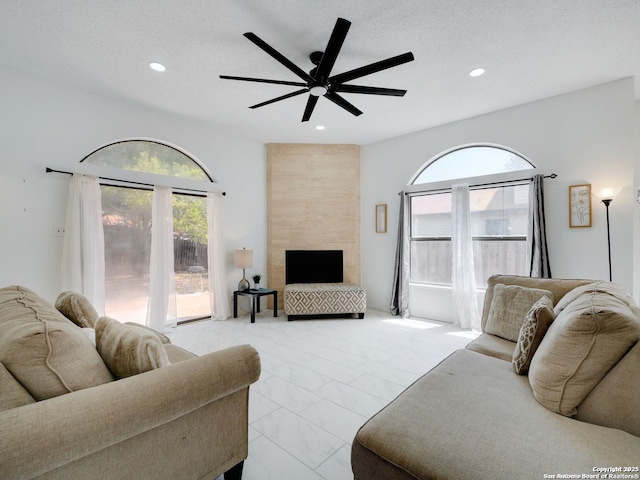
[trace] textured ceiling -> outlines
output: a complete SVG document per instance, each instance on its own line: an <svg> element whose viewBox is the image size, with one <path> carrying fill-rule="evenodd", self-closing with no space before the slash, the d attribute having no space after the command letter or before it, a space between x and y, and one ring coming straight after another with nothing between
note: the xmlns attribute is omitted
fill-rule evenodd
<svg viewBox="0 0 640 480"><path fill-rule="evenodd" d="M206 121L214 127L264 142L356 143L365 144L500 109L626 77L636 76L636 97L640 89L640 0L326 0L316 1L284 0L255 1L241 0L0 0L0 65L44 77L91 92ZM220 80L219 74L299 81L297 77L241 35L250 30L306 71L313 67L307 56L314 50L323 50L338 16L353 22L332 73L339 73L411 50L417 60L352 82L356 84L408 89L404 98L348 94L343 96L365 113L357 118L321 97L309 123L300 123L306 100L306 94L253 110L246 107L288 93L298 87ZM152 60L166 64L167 72L157 74L147 67ZM488 71L483 77L469 78L468 72L479 65ZM313 129L318 123L327 126L322 133Z"/></svg>

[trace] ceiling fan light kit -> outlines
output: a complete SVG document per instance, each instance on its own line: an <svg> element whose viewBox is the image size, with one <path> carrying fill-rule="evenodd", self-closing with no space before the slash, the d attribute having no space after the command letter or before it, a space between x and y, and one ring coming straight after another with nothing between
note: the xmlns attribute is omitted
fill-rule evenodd
<svg viewBox="0 0 640 480"><path fill-rule="evenodd" d="M350 93L404 97L406 90L346 84L347 82L415 60L413 54L409 52L345 72L332 76L330 75L351 24L348 20L338 18L324 52L314 51L309 56L311 61L315 66L308 74L265 42L252 32L245 33L244 36L284 66L303 81L289 81L221 75L221 79L277 84L301 87L300 89L249 107L254 109L309 92L308 100L302 118L302 122L309 121L319 98L323 96L355 116L361 116L362 112L338 93Z"/></svg>
<svg viewBox="0 0 640 480"><path fill-rule="evenodd" d="M322 85L315 85L317 86L313 86L309 89L309 93L314 96L319 97L324 95L328 92L328 88L326 86Z"/></svg>

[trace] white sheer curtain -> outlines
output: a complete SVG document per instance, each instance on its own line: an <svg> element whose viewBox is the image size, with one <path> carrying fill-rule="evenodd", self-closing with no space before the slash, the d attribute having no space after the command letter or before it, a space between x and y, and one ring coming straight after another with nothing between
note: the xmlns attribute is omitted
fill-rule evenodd
<svg viewBox="0 0 640 480"><path fill-rule="evenodd" d="M452 238L452 289L454 316L454 323L462 328L470 328L480 331L480 317L478 311L471 226L471 219L468 184L457 184L452 186L452 221L453 225Z"/></svg>
<svg viewBox="0 0 640 480"><path fill-rule="evenodd" d="M171 188L163 186L155 186L152 205L152 216L150 266L149 299L146 324L157 331L163 331L165 326L177 323L176 298L174 263L173 221L172 194Z"/></svg>
<svg viewBox="0 0 640 480"><path fill-rule="evenodd" d="M208 242L208 258L209 288L211 307L211 313L212 319L225 320L230 317L230 309L226 283L225 252L224 248L223 227L223 213L222 194L210 192L207 195Z"/></svg>
<svg viewBox="0 0 640 480"><path fill-rule="evenodd" d="M83 294L92 304L99 314L103 315L105 310L105 277L104 238L100 187L97 177L74 174L71 178L67 206L61 270L62 274L62 288L66 291L73 291Z"/></svg>

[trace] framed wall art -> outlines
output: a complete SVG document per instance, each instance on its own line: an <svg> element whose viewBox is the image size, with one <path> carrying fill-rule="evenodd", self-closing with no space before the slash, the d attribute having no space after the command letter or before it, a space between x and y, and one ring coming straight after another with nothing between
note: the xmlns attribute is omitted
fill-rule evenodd
<svg viewBox="0 0 640 480"><path fill-rule="evenodd" d="M377 204L375 208L375 213L376 233L387 233L387 204Z"/></svg>
<svg viewBox="0 0 640 480"><path fill-rule="evenodd" d="M587 227L592 227L591 184L584 184L582 185L577 185L569 186L569 226L572 228Z"/></svg>

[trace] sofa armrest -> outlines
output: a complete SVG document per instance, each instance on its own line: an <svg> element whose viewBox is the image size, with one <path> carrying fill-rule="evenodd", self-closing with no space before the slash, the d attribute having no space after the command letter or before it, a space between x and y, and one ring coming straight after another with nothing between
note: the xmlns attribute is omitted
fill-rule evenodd
<svg viewBox="0 0 640 480"><path fill-rule="evenodd" d="M176 419L218 399L248 387L259 378L261 368L258 352L249 345L240 345L208 354L120 380L0 412L0 469L7 478L30 478L135 436Z"/></svg>

